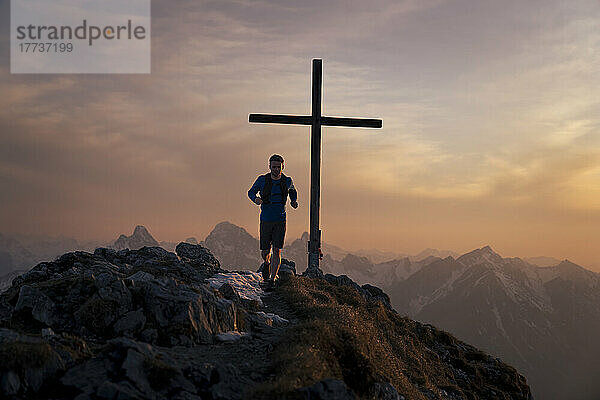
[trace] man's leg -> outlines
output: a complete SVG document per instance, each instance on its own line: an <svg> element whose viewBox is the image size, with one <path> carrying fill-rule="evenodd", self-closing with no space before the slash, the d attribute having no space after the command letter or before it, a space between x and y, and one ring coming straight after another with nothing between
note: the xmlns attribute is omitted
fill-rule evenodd
<svg viewBox="0 0 600 400"><path fill-rule="evenodd" d="M281 263L281 254L282 252L280 248L273 247L273 253L271 259L272 260L271 267L271 279L275 279L278 273Z"/></svg>
<svg viewBox="0 0 600 400"><path fill-rule="evenodd" d="M261 250L261 255L264 261L262 273L263 280L267 280L270 276L270 263L271 255L270 250Z"/></svg>
<svg viewBox="0 0 600 400"><path fill-rule="evenodd" d="M281 263L281 258L282 250L284 242L286 227L286 221L280 221L275 224L273 232L273 253L271 259L271 279L273 279L277 276Z"/></svg>
<svg viewBox="0 0 600 400"><path fill-rule="evenodd" d="M264 261L268 263L270 262L271 255L270 250L261 250L261 256Z"/></svg>
<svg viewBox="0 0 600 400"><path fill-rule="evenodd" d="M269 223L264 221L260 221L260 240L261 258L265 261L265 265L262 272L263 279L267 280L270 275L270 268L269 268L271 257L270 251L272 239L272 230L273 226Z"/></svg>

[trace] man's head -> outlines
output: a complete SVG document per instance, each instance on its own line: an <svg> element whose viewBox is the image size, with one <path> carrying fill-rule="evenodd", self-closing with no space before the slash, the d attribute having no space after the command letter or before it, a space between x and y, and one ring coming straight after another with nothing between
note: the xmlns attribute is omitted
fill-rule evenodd
<svg viewBox="0 0 600 400"><path fill-rule="evenodd" d="M273 154L269 159L269 168L271 172L271 177L274 179L280 179L282 170L284 169L284 161L283 157L277 154Z"/></svg>

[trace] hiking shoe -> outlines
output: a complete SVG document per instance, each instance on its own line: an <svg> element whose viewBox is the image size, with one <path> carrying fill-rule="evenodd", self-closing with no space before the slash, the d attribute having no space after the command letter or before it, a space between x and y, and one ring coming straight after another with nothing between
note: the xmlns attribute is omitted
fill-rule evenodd
<svg viewBox="0 0 600 400"><path fill-rule="evenodd" d="M269 280L270 272L270 264L266 262L263 262L257 271L257 272L262 273L263 281L265 281Z"/></svg>

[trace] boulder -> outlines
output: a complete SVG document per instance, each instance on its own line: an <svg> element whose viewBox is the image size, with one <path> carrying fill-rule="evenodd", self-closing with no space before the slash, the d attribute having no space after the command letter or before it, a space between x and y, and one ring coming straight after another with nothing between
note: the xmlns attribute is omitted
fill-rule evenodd
<svg viewBox="0 0 600 400"><path fill-rule="evenodd" d="M57 321L56 314L56 305L51 299L39 290L27 285L23 285L20 289L18 299L14 309L13 313L30 313L31 317L39 322L52 327Z"/></svg>
<svg viewBox="0 0 600 400"><path fill-rule="evenodd" d="M322 270L318 267L314 266L309 266L304 272L302 275L303 276L311 278L323 278L323 274Z"/></svg>
<svg viewBox="0 0 600 400"><path fill-rule="evenodd" d="M239 303L241 299L239 295L235 289L232 285L227 282L220 286L219 291L223 296L225 298L235 303Z"/></svg>
<svg viewBox="0 0 600 400"><path fill-rule="evenodd" d="M203 285L193 289L186 285L179 285L174 281L163 278L155 282L142 282L136 290L143 303L144 313L147 317L151 318L157 330L159 343L172 344L211 343L214 334L234 330L236 325L236 318L235 305L229 300L217 298L209 288Z"/></svg>
<svg viewBox="0 0 600 400"><path fill-rule="evenodd" d="M215 258L209 250L201 245L182 242L177 245L175 250L178 256L184 261L188 262L194 266L201 266L213 272L217 272L221 270L219 261Z"/></svg>
<svg viewBox="0 0 600 400"><path fill-rule="evenodd" d="M296 270L295 263L292 261L282 258L281 265L279 270L279 274L285 274L296 275Z"/></svg>
<svg viewBox="0 0 600 400"><path fill-rule="evenodd" d="M146 318L144 314L143 309L140 309L133 311L128 312L125 314L114 324L113 329L116 335L124 335L130 337L134 337L137 333L142 331L146 322Z"/></svg>
<svg viewBox="0 0 600 400"><path fill-rule="evenodd" d="M392 384L388 382L379 382L372 385L369 391L369 397L373 399L382 400L405 400L405 397L399 394Z"/></svg>

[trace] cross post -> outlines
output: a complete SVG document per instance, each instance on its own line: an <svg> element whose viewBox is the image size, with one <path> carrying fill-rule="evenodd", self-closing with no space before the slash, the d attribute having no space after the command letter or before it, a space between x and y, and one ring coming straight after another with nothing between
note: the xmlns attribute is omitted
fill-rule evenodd
<svg viewBox="0 0 600 400"><path fill-rule="evenodd" d="M335 126L377 128L382 128L382 120L378 119L327 117L321 115L322 111L321 99L322 95L322 59L312 59L312 114L308 116L267 114L249 114L249 123L271 123L284 124L311 125L311 165L310 224L308 250L308 268L319 268L321 240L321 232L319 228L320 204L320 176L321 154L321 126Z"/></svg>

